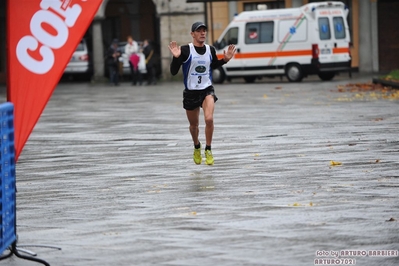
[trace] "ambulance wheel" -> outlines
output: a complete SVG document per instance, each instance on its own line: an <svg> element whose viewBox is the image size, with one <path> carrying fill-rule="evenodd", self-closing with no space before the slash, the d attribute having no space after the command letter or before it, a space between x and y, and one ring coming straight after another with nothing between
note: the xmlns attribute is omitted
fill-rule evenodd
<svg viewBox="0 0 399 266"><path fill-rule="evenodd" d="M335 73L333 72L322 72L318 74L319 78L324 81L329 81L333 79L335 75Z"/></svg>
<svg viewBox="0 0 399 266"><path fill-rule="evenodd" d="M290 64L286 66L286 75L289 81L292 82L298 82L302 81L303 77L301 66L298 64Z"/></svg>
<svg viewBox="0 0 399 266"><path fill-rule="evenodd" d="M248 83L254 83L255 79L256 81L256 76L248 76L244 77L245 82Z"/></svg>
<svg viewBox="0 0 399 266"><path fill-rule="evenodd" d="M223 83L226 77L224 70L221 68L216 68L218 69L213 69L212 74L212 81L217 84L219 84Z"/></svg>

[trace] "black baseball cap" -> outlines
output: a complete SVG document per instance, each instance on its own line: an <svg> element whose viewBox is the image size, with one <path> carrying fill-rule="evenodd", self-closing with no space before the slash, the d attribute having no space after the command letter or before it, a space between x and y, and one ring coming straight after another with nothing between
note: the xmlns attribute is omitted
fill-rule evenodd
<svg viewBox="0 0 399 266"><path fill-rule="evenodd" d="M203 28L207 29L207 26L202 22L196 22L192 25L191 30L191 32L193 32L197 30L201 27L205 27Z"/></svg>

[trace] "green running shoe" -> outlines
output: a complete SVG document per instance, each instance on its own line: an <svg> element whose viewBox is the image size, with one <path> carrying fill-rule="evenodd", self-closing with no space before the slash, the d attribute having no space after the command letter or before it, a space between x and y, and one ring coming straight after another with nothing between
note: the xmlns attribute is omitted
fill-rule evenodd
<svg viewBox="0 0 399 266"><path fill-rule="evenodd" d="M199 149L195 149L194 147L193 159L196 164L201 164L202 160L201 149L201 145Z"/></svg>
<svg viewBox="0 0 399 266"><path fill-rule="evenodd" d="M212 153L212 151L210 150L205 150L206 162L207 165L213 165L214 163L214 159Z"/></svg>

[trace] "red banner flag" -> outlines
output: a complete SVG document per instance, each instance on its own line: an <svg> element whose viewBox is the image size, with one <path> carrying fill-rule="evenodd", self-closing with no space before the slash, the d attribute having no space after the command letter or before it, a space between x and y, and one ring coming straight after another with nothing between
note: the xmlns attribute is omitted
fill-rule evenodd
<svg viewBox="0 0 399 266"><path fill-rule="evenodd" d="M8 56L7 99L14 104L15 153L17 160L28 138L45 107L61 77L76 47L82 38L101 4L103 0L8 0L7 30Z"/></svg>

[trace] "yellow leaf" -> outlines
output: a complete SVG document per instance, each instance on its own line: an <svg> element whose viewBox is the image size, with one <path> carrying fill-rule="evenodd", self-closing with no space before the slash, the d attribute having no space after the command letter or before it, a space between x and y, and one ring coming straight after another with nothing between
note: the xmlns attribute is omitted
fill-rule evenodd
<svg viewBox="0 0 399 266"><path fill-rule="evenodd" d="M292 205L296 207L301 206L301 204L296 202Z"/></svg>
<svg viewBox="0 0 399 266"><path fill-rule="evenodd" d="M263 98L267 98L268 97L265 93L263 96Z"/></svg>
<svg viewBox="0 0 399 266"><path fill-rule="evenodd" d="M332 166L337 166L342 165L342 163L337 161L332 161L331 159L330 164Z"/></svg>

